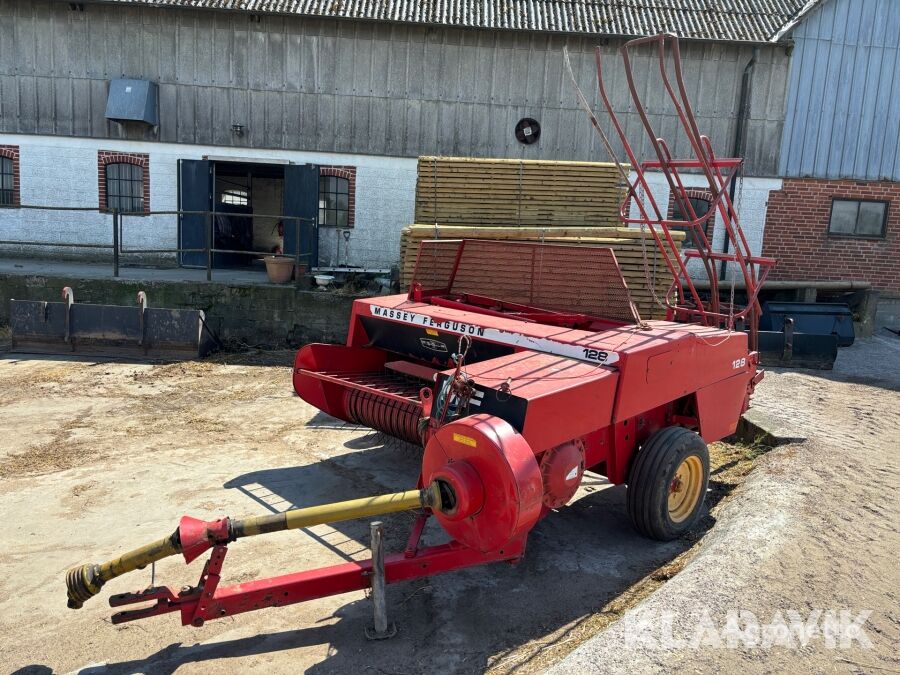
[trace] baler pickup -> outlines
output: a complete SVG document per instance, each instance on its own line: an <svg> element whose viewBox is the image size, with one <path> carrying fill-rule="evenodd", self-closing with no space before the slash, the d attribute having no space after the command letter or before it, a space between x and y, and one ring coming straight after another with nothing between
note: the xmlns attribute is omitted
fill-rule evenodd
<svg viewBox="0 0 900 675"><path fill-rule="evenodd" d="M337 345L314 344L305 346L298 354L295 364L293 377L294 387L301 397L337 418L375 428L414 444L423 444L420 422L424 414L420 397L422 389L433 384L435 371L425 366L403 361L389 361L387 352L380 350Z"/></svg>

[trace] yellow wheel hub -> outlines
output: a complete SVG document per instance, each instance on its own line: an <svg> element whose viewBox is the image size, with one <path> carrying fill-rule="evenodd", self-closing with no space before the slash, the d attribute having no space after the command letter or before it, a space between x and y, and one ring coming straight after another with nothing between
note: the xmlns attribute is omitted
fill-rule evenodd
<svg viewBox="0 0 900 675"><path fill-rule="evenodd" d="M668 509L670 519L677 524L684 521L693 511L700 498L703 479L703 467L699 457L693 455L684 459L677 469L669 486Z"/></svg>

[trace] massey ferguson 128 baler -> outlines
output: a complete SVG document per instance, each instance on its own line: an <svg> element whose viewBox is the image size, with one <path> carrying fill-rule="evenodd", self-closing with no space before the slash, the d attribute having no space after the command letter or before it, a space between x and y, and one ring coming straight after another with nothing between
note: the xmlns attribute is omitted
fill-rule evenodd
<svg viewBox="0 0 900 675"><path fill-rule="evenodd" d="M355 301L346 345L310 344L298 352L292 381L299 397L336 418L375 429L423 448L421 470L408 491L239 520L227 518L206 522L185 516L173 534L108 562L77 566L67 573L69 607L78 608L114 577L180 552L188 563L212 548L198 584L177 592L163 586L110 597L111 606L154 603L115 614L115 623L178 610L183 623L198 626L208 620L497 561L516 561L523 556L528 535L538 520L572 500L587 469L605 475L612 484L626 484L627 511L638 531L662 541L680 536L695 523L702 509L709 475L708 443L732 434L759 378L753 342L759 311L757 291L773 261L751 256L728 192L741 160L716 158L707 138L698 133L682 81L677 41L670 35L631 41L622 48L631 93L657 158L639 164L607 100L597 51L600 94L635 176L619 165L630 192L620 211L623 223L647 227L674 280L664 300L668 320L644 320L638 314L612 250L600 247L468 240L435 240L422 242L409 293ZM228 544L237 538L406 510L418 512L405 550L387 556L229 586L218 585ZM696 158L675 161L652 128L630 78L629 50L646 42L657 46L664 83ZM748 303L741 308L719 300L716 262L726 266L745 283ZM649 168L662 173L687 220L668 220L644 175ZM685 194L683 173L694 172L708 180L713 209L698 218ZM713 253L705 234L707 221L716 215L731 245L729 253ZM701 298L686 269L691 256L708 275L711 293ZM448 544L421 545L423 529L432 517L450 537ZM670 232L672 226L691 231L696 248L680 253ZM671 56L677 83L671 85L665 65ZM593 124L609 149L610 141L588 108Z"/></svg>

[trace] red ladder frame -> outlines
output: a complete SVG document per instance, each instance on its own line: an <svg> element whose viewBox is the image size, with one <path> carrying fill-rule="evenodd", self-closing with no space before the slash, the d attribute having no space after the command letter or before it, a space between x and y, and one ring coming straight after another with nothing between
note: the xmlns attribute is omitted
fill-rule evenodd
<svg viewBox="0 0 900 675"><path fill-rule="evenodd" d="M699 323L734 330L737 323L745 321L749 329L751 349L755 349L760 311L758 297L760 289L775 263L774 259L753 255L728 192L743 163L743 158L717 158L708 137L700 133L684 84L678 38L671 33L629 40L620 49L630 94L656 157L649 161L639 161L610 102L604 82L601 49L597 46L595 53L599 95L636 175L633 181L614 155L609 141L579 90L579 97L591 116L591 120L628 185L628 191L620 207L619 219L625 226L638 225L648 227L674 280L665 297L668 320ZM673 159L667 141L656 134L635 85L630 50L645 45L656 45L664 89L673 105L694 154L692 159ZM743 279L747 296L747 306L736 310L732 303L720 304L716 262L736 264ZM660 170L686 221L666 218L645 176L648 170ZM711 206L706 214L698 217L686 193L681 171L698 172L705 177L711 197ZM731 247L731 253L714 252L705 232L705 225L718 211ZM709 300L703 301L688 270L688 261L692 257L701 261L709 281ZM697 248L680 252L671 234L671 228L691 231ZM669 74L668 63L670 55L675 79L674 88ZM637 205L638 217L629 215L632 201ZM640 195L647 195L646 205Z"/></svg>

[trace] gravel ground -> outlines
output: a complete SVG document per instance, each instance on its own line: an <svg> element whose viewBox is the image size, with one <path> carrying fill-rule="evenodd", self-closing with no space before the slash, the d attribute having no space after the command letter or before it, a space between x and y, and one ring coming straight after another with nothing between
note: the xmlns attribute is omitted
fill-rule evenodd
<svg viewBox="0 0 900 675"><path fill-rule="evenodd" d="M549 672L556 673L589 672L779 672L872 673L900 671L900 562L900 505L897 498L900 485L900 339L875 337L841 350L834 371L769 371L758 389L753 403L775 419L809 437L807 442L779 447L766 455L736 494L717 514L718 520L684 570L607 630L577 648ZM789 625L796 618L823 628L828 610L848 612L845 623L861 622L867 642L829 643L820 631L804 645L796 632L793 640L773 631L727 643L728 612L732 612L739 630L751 625L750 611L760 625Z"/></svg>

